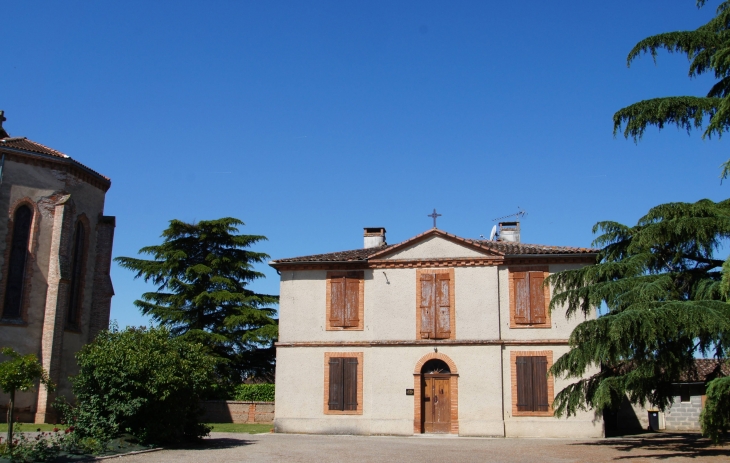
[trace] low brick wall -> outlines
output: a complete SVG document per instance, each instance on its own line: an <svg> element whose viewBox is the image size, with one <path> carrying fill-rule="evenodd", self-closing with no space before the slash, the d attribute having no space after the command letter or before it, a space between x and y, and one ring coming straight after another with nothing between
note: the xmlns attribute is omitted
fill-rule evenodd
<svg viewBox="0 0 730 463"><path fill-rule="evenodd" d="M204 413L203 418L203 422L218 423L254 423L269 424L273 423L275 407L273 402L232 401L205 401L200 403Z"/></svg>

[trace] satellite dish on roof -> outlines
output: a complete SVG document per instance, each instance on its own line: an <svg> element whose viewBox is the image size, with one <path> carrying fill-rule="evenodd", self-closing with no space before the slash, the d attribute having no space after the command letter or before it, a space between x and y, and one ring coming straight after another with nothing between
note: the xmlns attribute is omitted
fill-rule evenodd
<svg viewBox="0 0 730 463"><path fill-rule="evenodd" d="M497 230L497 226L495 225L494 225L491 231L489 240L492 241L494 240Z"/></svg>

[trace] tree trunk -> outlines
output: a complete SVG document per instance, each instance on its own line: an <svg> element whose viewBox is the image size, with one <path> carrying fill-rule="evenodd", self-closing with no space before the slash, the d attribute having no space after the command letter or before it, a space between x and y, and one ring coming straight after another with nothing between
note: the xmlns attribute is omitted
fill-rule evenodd
<svg viewBox="0 0 730 463"><path fill-rule="evenodd" d="M12 442L13 437L14 409L14 402L15 390L11 389L10 393L10 397L9 406L7 414L7 422L8 426L7 433L7 438L6 442L8 450L12 449L13 440Z"/></svg>

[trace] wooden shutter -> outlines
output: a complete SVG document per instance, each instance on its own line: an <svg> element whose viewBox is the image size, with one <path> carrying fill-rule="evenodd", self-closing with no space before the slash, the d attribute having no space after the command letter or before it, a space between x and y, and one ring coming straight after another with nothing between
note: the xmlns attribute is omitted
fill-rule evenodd
<svg viewBox="0 0 730 463"><path fill-rule="evenodd" d="M516 372L517 394L517 411L532 411L532 357L526 356L516 356Z"/></svg>
<svg viewBox="0 0 730 463"><path fill-rule="evenodd" d="M515 300L514 303L515 311L514 315L515 323L520 324L530 324L530 290L527 272L515 272L512 274Z"/></svg>
<svg viewBox="0 0 730 463"><path fill-rule="evenodd" d="M328 400L329 410L344 410L344 399L343 394L344 390L343 365L343 358L329 358L329 398Z"/></svg>
<svg viewBox="0 0 730 463"><path fill-rule="evenodd" d="M547 358L544 356L539 356L535 357L530 357L532 360L532 379L533 407L532 411L538 411L545 412L549 410L549 408L547 374Z"/></svg>
<svg viewBox="0 0 730 463"><path fill-rule="evenodd" d="M358 358L344 358L344 371L343 375L344 379L344 410L357 410L357 386L358 380L357 376Z"/></svg>
<svg viewBox="0 0 730 463"><path fill-rule="evenodd" d="M451 333L450 320L450 278L449 274L442 273L434 275L436 276L435 288L436 290L436 302L435 306L437 311L436 316L436 338L449 338Z"/></svg>
<svg viewBox="0 0 730 463"><path fill-rule="evenodd" d="M528 272L529 287L530 323L538 324L542 324L546 323L546 301L545 301L543 284L544 280L544 272Z"/></svg>
<svg viewBox="0 0 730 463"><path fill-rule="evenodd" d="M420 295L421 329L421 338L431 338L435 336L435 303L436 299L435 288L435 274L421 274L420 285Z"/></svg>
<svg viewBox="0 0 730 463"><path fill-rule="evenodd" d="M346 286L346 279L343 277L330 278L330 326L340 327L345 326Z"/></svg>
<svg viewBox="0 0 730 463"><path fill-rule="evenodd" d="M359 303L360 283L360 279L356 278L345 278L345 296L344 319L343 327L357 327L359 323Z"/></svg>

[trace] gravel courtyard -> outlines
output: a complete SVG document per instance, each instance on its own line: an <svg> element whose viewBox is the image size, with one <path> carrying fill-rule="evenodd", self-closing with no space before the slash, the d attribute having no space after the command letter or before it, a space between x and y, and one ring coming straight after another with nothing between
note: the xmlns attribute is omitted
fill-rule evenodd
<svg viewBox="0 0 730 463"><path fill-rule="evenodd" d="M159 451L123 457L123 463L150 462L191 463L220 462L310 462L323 463L356 461L381 463L413 461L470 462L594 462L627 460L638 463L659 460L673 462L728 461L730 446L714 447L706 440L693 435L665 434L644 435L635 437L585 441L557 439L490 439L443 437L386 437L255 434L212 433L203 446Z"/></svg>

